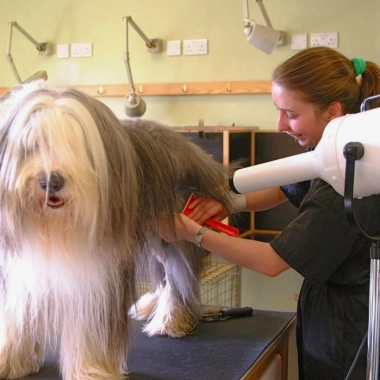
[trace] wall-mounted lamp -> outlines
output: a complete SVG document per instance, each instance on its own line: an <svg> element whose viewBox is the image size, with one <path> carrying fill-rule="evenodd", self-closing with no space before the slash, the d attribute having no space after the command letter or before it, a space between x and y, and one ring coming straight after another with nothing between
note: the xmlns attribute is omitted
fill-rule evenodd
<svg viewBox="0 0 380 380"><path fill-rule="evenodd" d="M261 0L256 0L260 8L265 20L267 26L257 24L255 21L249 19L248 0L243 0L244 20L243 24L244 26L244 31L247 36L247 41L257 48L268 54L271 54L276 46L285 44L285 32L277 30L273 28L265 8Z"/></svg>
<svg viewBox="0 0 380 380"><path fill-rule="evenodd" d="M39 43L32 37L20 26L14 21L8 23L9 31L7 45L6 54L6 58L10 65L14 75L18 83L21 85L22 81L14 63L11 53L12 36L13 28L15 28L23 34L29 41L33 43L38 51L39 55L45 56L53 54L53 45L47 42Z"/></svg>
<svg viewBox="0 0 380 380"><path fill-rule="evenodd" d="M147 37L132 19L129 15L128 17L123 17L125 29L125 36L126 38L125 43L124 60L128 78L129 86L129 94L125 97L124 110L127 116L132 117L139 117L144 114L146 109L146 105L144 101L141 97L137 95L135 90L133 80L129 59L128 32L128 28L129 24L131 25L145 42L147 47L147 51L151 53L156 53L162 51L162 41L159 39L148 39Z"/></svg>

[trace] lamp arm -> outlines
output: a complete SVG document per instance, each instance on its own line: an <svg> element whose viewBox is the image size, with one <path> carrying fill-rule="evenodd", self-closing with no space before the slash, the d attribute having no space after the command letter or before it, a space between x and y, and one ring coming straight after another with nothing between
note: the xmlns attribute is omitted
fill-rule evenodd
<svg viewBox="0 0 380 380"><path fill-rule="evenodd" d="M136 98L137 96L135 92L134 84L130 65L129 52L129 44L128 29L129 23L145 42L147 47L151 49L156 47L156 43L159 41L155 39L149 39L138 26L133 20L131 16L127 16L123 17L125 32L125 45L124 60L128 78L129 85L130 87L129 92L129 96L133 99L131 99L133 103L136 103Z"/></svg>
<svg viewBox="0 0 380 380"><path fill-rule="evenodd" d="M7 54L6 57L7 60L11 67L13 73L16 78L17 81L20 85L22 81L20 76L14 63L12 56Z"/></svg>
<svg viewBox="0 0 380 380"><path fill-rule="evenodd" d="M133 20L131 16L128 16L123 19L125 19L126 27L126 31L128 28L128 24L130 24L136 31L145 42L147 47L150 48L154 47L154 41L148 38Z"/></svg>
<svg viewBox="0 0 380 380"><path fill-rule="evenodd" d="M52 54L52 45L47 42L39 43L19 25L14 21L8 23L9 30L8 37L6 53L6 58L11 67L14 75L20 85L22 81L14 63L13 58L11 54L11 50L13 33L13 26L30 41L36 48L39 52L40 55L48 55Z"/></svg>
<svg viewBox="0 0 380 380"><path fill-rule="evenodd" d="M39 43L19 25L18 26L17 22L14 21L9 23L10 28L14 27L21 33L36 47L38 51L43 51L45 43Z"/></svg>
<svg viewBox="0 0 380 380"><path fill-rule="evenodd" d="M243 2L243 10L244 20L248 20L249 18L249 13L248 0L242 0Z"/></svg>
<svg viewBox="0 0 380 380"><path fill-rule="evenodd" d="M274 28L272 26L272 24L267 13L263 3L262 0L256 0L256 1L258 4L265 20L268 27Z"/></svg>
<svg viewBox="0 0 380 380"><path fill-rule="evenodd" d="M130 68L129 49L128 26L130 24L145 42L148 52L155 53L161 51L161 39L149 39L142 31L132 19L131 16L125 16L123 18L125 33L125 43L124 60L128 78L129 86L129 93L126 97L124 109L125 113L130 117L139 117L143 115L146 109L146 105L142 98L136 94L134 86L131 67Z"/></svg>
<svg viewBox="0 0 380 380"><path fill-rule="evenodd" d="M130 17L123 17L125 29L125 45L124 58L125 66L127 74L129 86L129 94L132 98L133 103L136 103L136 95L134 85L131 68L130 66L129 51L129 46L128 29L128 25Z"/></svg>
<svg viewBox="0 0 380 380"><path fill-rule="evenodd" d="M133 103L137 102L136 101L136 96L132 74L130 65L129 61L129 57L127 57L127 58L125 61L125 65L127 73L129 85L129 94L133 99ZM127 56L129 55L127 52Z"/></svg>
<svg viewBox="0 0 380 380"><path fill-rule="evenodd" d="M16 79L19 84L22 82L20 76L14 63L13 58L11 54L12 37L13 33L13 28L14 24L17 24L15 22L11 22L7 25L9 25L8 37L6 53L6 58L11 67L13 73L16 78Z"/></svg>

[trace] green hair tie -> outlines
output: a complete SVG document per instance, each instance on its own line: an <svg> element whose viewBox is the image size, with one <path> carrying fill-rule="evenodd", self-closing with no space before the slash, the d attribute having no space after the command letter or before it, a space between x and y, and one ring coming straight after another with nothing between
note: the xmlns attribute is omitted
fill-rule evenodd
<svg viewBox="0 0 380 380"><path fill-rule="evenodd" d="M355 75L356 76L360 75L365 71L366 67L366 63L363 59L359 58L352 58L351 61L353 63Z"/></svg>

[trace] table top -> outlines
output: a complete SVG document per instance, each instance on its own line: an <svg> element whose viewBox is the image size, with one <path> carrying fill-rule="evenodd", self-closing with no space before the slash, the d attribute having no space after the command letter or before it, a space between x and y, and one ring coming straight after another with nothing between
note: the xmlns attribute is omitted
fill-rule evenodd
<svg viewBox="0 0 380 380"><path fill-rule="evenodd" d="M236 380L241 378L251 367L260 356L271 344L295 319L295 312L283 312L254 310L252 316L211 322L201 322L197 325L192 334L182 338L172 338L165 336L149 337L141 331L142 323L138 321L131 321L131 346L128 360L129 380L198 380L223 379ZM30 375L22 379L60 380L56 360L52 357L47 358L39 373Z"/></svg>

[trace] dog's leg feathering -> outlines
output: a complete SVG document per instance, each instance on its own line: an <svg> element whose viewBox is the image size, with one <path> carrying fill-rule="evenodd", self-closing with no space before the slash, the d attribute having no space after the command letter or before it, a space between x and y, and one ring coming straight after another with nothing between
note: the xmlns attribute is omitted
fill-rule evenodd
<svg viewBox="0 0 380 380"><path fill-rule="evenodd" d="M40 348L35 341L31 330L24 326L24 331L20 332L17 326L12 322L12 318L6 317L4 311L4 305L2 302L0 314L0 379L13 379L26 376L27 374L38 372L43 360Z"/></svg>
<svg viewBox="0 0 380 380"><path fill-rule="evenodd" d="M167 335L173 337L182 337L188 334L193 330L195 323L193 315L183 304L179 299L178 295L174 289L168 284L167 284L160 295L159 300L155 308L143 330L150 336L157 335Z"/></svg>
<svg viewBox="0 0 380 380"><path fill-rule="evenodd" d="M137 320L147 320L156 308L159 297L162 291L162 287L163 286L159 285L154 292L148 292L141 296L139 300L132 306L129 312L129 316Z"/></svg>
<svg viewBox="0 0 380 380"><path fill-rule="evenodd" d="M74 327L71 321L66 321L62 329L62 334L60 348L60 368L63 380L121 380L127 378L127 359L128 337L126 327L111 318L107 323L111 324L114 322L115 326L108 326L108 333L103 335L101 332L102 328L98 326L88 326L87 320L79 321Z"/></svg>
<svg viewBox="0 0 380 380"><path fill-rule="evenodd" d="M149 335L167 335L173 337L182 337L192 332L194 327L198 321L198 310L200 301L199 296L199 278L203 265L202 254L197 246L186 242L180 242L169 246L157 244L154 248L150 248L154 254L150 259L156 263L152 265L155 269L151 274L152 285L155 287L155 292L141 297L137 304L138 318L148 320L143 330ZM158 266L163 269L157 270Z"/></svg>

